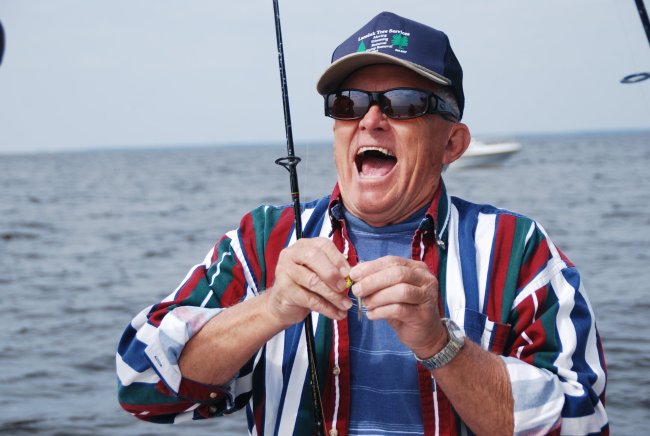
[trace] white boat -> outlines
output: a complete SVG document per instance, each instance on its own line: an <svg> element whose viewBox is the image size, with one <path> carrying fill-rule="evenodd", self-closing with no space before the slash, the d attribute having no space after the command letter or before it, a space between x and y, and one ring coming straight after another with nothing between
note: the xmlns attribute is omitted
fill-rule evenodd
<svg viewBox="0 0 650 436"><path fill-rule="evenodd" d="M513 155L521 150L521 144L516 142L488 143L472 140L466 152L455 162L451 164L450 168L461 168L476 167L495 166L499 165Z"/></svg>

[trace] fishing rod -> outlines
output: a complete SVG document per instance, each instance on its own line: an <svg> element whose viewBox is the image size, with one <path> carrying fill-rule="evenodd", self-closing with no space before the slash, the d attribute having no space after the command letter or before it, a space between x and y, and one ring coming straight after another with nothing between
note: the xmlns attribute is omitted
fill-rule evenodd
<svg viewBox="0 0 650 436"><path fill-rule="evenodd" d="M274 162L285 168L289 173L291 194L293 205L296 239L302 238L301 206L300 205L297 166L301 159L295 155L294 150L290 111L283 48L278 0L273 0L276 36L284 113L287 148L287 156L279 158ZM313 332L313 325L310 312L304 320L305 334L308 358L308 362L316 428L316 435L325 436L325 424L316 367L315 346Z"/></svg>
<svg viewBox="0 0 650 436"><path fill-rule="evenodd" d="M648 13L645 7L644 0L635 0L636 5L638 12L640 18L649 44L650 44L650 20L648 16ZM626 84L631 83L635 83L643 81L650 78L650 73L646 72L641 73L637 73L626 76L620 82Z"/></svg>
<svg viewBox="0 0 650 436"><path fill-rule="evenodd" d="M5 40L4 31L1 21L0 23L0 64L2 63L3 53L4 55Z"/></svg>

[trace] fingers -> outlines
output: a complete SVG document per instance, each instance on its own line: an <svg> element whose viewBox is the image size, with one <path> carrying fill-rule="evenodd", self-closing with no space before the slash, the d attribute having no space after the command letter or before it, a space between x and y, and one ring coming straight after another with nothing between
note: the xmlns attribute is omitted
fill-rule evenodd
<svg viewBox="0 0 650 436"><path fill-rule="evenodd" d="M386 320L396 333L402 343L412 350L426 353L439 343L445 332L440 320L438 309L438 282L434 275L423 262L392 256L388 256L376 260L358 264L350 270L350 278L355 282L352 288L353 295L362 298L367 311L366 315L369 320Z"/></svg>
<svg viewBox="0 0 650 436"><path fill-rule="evenodd" d="M438 310L438 282L424 262L389 256L360 264L351 269L350 276L355 282L352 288L354 294L362 298L367 310L366 314L369 320L386 320L394 330L402 343L412 350L430 350L432 344L436 344L444 332L441 326Z"/></svg>
<svg viewBox="0 0 650 436"><path fill-rule="evenodd" d="M330 303L338 309L346 312L352 305L351 301L344 291L345 289L345 281L339 274L337 278L334 286L322 279L320 275L309 268L304 266L288 269L287 273L292 281L310 294L309 298L313 298L309 307L310 309L320 311L314 307L314 303L319 308L326 305L320 300ZM320 298L315 299L316 295Z"/></svg>
<svg viewBox="0 0 650 436"><path fill-rule="evenodd" d="M389 320L405 321L415 319L417 319L424 314L428 314L430 312L424 310L425 306L400 302L398 303L382 304L377 306L367 307L366 317L370 320Z"/></svg>
<svg viewBox="0 0 650 436"><path fill-rule="evenodd" d="M275 272L273 307L280 316L284 316L293 321L301 320L309 311L315 311L334 319L341 319L345 317L352 303L347 295L345 277L349 274L350 266L345 258L331 241L325 238L302 239L281 252Z"/></svg>
<svg viewBox="0 0 650 436"><path fill-rule="evenodd" d="M345 290L345 278L349 273L350 267L347 261L343 255L330 240L323 238L315 238L311 239L302 239L298 241L286 251L292 262L305 267L314 273L309 278L305 287L316 286L320 280L326 285L336 292L341 292Z"/></svg>
<svg viewBox="0 0 650 436"><path fill-rule="evenodd" d="M352 289L354 295L361 298L367 310L367 317L372 320L380 319L393 320L412 320L431 318L431 314L437 310L438 283L435 277L423 262L392 256L388 256L373 261L360 264L351 269L350 276L355 282Z"/></svg>
<svg viewBox="0 0 650 436"><path fill-rule="evenodd" d="M304 289L303 292L296 296L299 306L305 308L309 311L317 312L331 319L344 319L347 315L347 310L353 305L349 298L345 297L345 302L340 302L337 300L330 300L316 293L305 290ZM300 320L304 318L304 316L300 318Z"/></svg>
<svg viewBox="0 0 650 436"><path fill-rule="evenodd" d="M392 256L387 256L374 261L362 263L351 269L350 276L354 281L353 292L356 296L362 297L368 308L372 305L389 304L393 302L399 302L411 304L421 304L431 297L433 291L437 291L437 281L424 263L408 259Z"/></svg>

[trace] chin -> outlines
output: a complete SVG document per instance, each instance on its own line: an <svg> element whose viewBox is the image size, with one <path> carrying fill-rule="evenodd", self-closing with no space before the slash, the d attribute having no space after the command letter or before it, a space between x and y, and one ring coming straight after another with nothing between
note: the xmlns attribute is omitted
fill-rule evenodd
<svg viewBox="0 0 650 436"><path fill-rule="evenodd" d="M364 200L356 203L355 214L356 215L367 223L375 226L388 224L384 221L386 216L390 215L390 207L391 205L377 199L374 200L370 199L364 199Z"/></svg>

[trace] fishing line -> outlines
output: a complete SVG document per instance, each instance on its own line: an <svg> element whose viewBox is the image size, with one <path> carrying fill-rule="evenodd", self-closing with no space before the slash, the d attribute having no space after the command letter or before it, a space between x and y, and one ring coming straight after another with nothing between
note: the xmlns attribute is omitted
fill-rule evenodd
<svg viewBox="0 0 650 436"><path fill-rule="evenodd" d="M273 0L277 46L285 124L285 128L287 144L287 156L279 158L274 162L283 167L289 172L291 197L293 202L294 220L296 240L302 238L302 230L300 197L297 172L297 166L301 159L295 155L294 150L288 94L283 48L278 0ZM316 429L316 435L325 436L325 424L316 369L315 346L313 332L313 325L310 312L304 320L304 326L307 349L309 370Z"/></svg>

